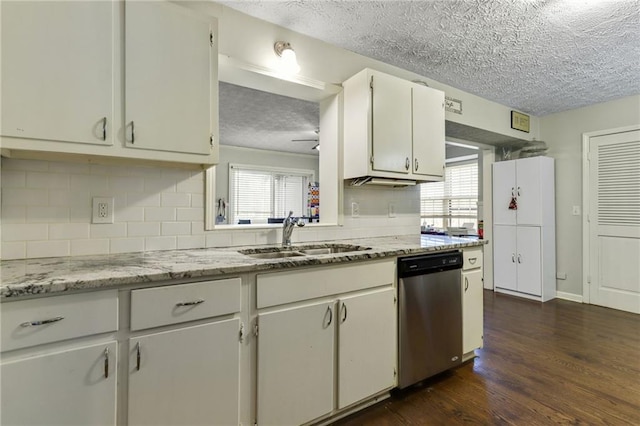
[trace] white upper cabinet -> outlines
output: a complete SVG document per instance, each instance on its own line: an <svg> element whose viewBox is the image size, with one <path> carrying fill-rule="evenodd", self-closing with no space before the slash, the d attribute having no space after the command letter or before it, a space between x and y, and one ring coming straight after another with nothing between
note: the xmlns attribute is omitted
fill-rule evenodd
<svg viewBox="0 0 640 426"><path fill-rule="evenodd" d="M85 1L19 2L1 2L2 42L2 126L0 130L2 148L20 153L22 157L48 158L49 153L70 154L69 158L122 158L202 165L216 164L218 158L217 19L169 1Z"/></svg>
<svg viewBox="0 0 640 426"><path fill-rule="evenodd" d="M554 180L554 172L553 159L546 157L534 157L493 163L493 201L494 225L548 225L554 222L554 211L549 208L553 206ZM512 199L516 204L510 206Z"/></svg>
<svg viewBox="0 0 640 426"><path fill-rule="evenodd" d="M421 85L412 85L412 103L413 155L412 174L425 178L432 177L440 180L444 175L445 153L445 124L444 93Z"/></svg>
<svg viewBox="0 0 640 426"><path fill-rule="evenodd" d="M393 76L367 69L344 81L344 177L348 179L367 176L389 178L411 179L421 181L442 180L444 168L445 146L444 93L434 89Z"/></svg>
<svg viewBox="0 0 640 426"><path fill-rule="evenodd" d="M212 149L214 121L217 113L211 94L216 83L217 63L217 52L214 46L216 31L213 21L182 7L166 2L146 2L128 1L125 6L125 136L128 147L208 155Z"/></svg>
<svg viewBox="0 0 640 426"><path fill-rule="evenodd" d="M410 174L412 144L411 127L411 83L385 74L377 73L371 76L371 106L372 170L406 174Z"/></svg>
<svg viewBox="0 0 640 426"><path fill-rule="evenodd" d="M26 147L30 139L106 145L111 145L113 140L113 113L114 23L115 3L91 1L75 2L50 2L8 1L1 4L1 34L2 70L1 99L2 109L0 134L4 137L21 138L15 141L17 147Z"/></svg>

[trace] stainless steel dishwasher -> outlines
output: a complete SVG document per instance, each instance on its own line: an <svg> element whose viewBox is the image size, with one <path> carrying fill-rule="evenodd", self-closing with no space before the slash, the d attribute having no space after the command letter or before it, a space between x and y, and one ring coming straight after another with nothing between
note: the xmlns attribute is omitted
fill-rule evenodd
<svg viewBox="0 0 640 426"><path fill-rule="evenodd" d="M460 364L462 357L462 308L461 271L463 260L461 252L457 251L398 258L399 295L399 388L404 388Z"/></svg>

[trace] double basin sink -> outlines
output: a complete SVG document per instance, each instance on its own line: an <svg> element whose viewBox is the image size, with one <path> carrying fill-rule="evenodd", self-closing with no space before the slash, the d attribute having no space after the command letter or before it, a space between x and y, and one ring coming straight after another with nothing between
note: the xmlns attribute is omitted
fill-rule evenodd
<svg viewBox="0 0 640 426"><path fill-rule="evenodd" d="M296 257L333 254L341 253L358 252L370 250L370 247L366 247L354 245L342 244L324 244L320 245L297 246L289 248L271 247L267 248L239 250L238 252L247 256L260 259L272 259Z"/></svg>

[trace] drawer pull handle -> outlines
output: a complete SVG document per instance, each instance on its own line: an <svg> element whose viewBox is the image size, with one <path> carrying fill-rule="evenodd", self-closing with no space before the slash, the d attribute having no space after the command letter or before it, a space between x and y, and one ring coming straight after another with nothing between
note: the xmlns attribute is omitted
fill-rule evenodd
<svg viewBox="0 0 640 426"><path fill-rule="evenodd" d="M24 322L19 325L22 327L27 327L44 325L54 323L60 321L64 319L64 317L60 316L54 318L38 321L36 321Z"/></svg>
<svg viewBox="0 0 640 426"><path fill-rule="evenodd" d="M104 354L105 359L104 364L104 375L105 379L108 378L109 374L109 349L105 347Z"/></svg>
<svg viewBox="0 0 640 426"><path fill-rule="evenodd" d="M465 290L463 291L467 292L469 286L468 277L465 277Z"/></svg>
<svg viewBox="0 0 640 426"><path fill-rule="evenodd" d="M140 369L141 361L141 357L140 342L137 342L136 349L136 370L139 371Z"/></svg>
<svg viewBox="0 0 640 426"><path fill-rule="evenodd" d="M177 307L192 306L201 304L205 302L205 300L203 299L197 299L197 300L186 302L178 302L176 305Z"/></svg>
<svg viewBox="0 0 640 426"><path fill-rule="evenodd" d="M474 258L470 258L468 259L470 264L475 264L477 260L477 257L472 257Z"/></svg>
<svg viewBox="0 0 640 426"><path fill-rule="evenodd" d="M347 309L347 305L343 303L342 306L343 312L342 323L344 323L347 319L348 312Z"/></svg>
<svg viewBox="0 0 640 426"><path fill-rule="evenodd" d="M519 264L522 263L521 255L519 254L518 253L517 259Z"/></svg>
<svg viewBox="0 0 640 426"><path fill-rule="evenodd" d="M333 318L333 310L332 310L330 305L329 307L328 305L327 310L329 314L329 319L327 324L327 328L330 324L331 325Z"/></svg>

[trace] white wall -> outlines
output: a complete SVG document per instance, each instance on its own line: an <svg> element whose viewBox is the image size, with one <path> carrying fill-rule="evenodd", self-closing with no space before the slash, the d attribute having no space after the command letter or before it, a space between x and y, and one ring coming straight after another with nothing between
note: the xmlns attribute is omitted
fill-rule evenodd
<svg viewBox="0 0 640 426"><path fill-rule="evenodd" d="M640 124L640 96L631 96L622 99L546 116L540 118L540 137L550 146L548 155L555 158L556 187L556 236L557 270L558 274L567 273L567 280L557 280L557 291L582 296L582 216L572 216L572 206L582 206L582 133L590 132Z"/></svg>
<svg viewBox="0 0 640 426"><path fill-rule="evenodd" d="M204 231L204 172L154 167L131 167L2 158L0 183L2 192L1 217L2 259L11 259L102 254L129 252L279 243L281 239L281 229ZM419 230L419 219L416 194L411 190L395 190L387 188L345 189L345 200L353 198L360 202L360 218L346 219L343 227L308 227L296 229L293 234L293 242L300 242L376 236L417 234ZM115 224L91 224L91 199L96 196L114 197L115 203ZM396 203L396 218L388 218L387 201Z"/></svg>

